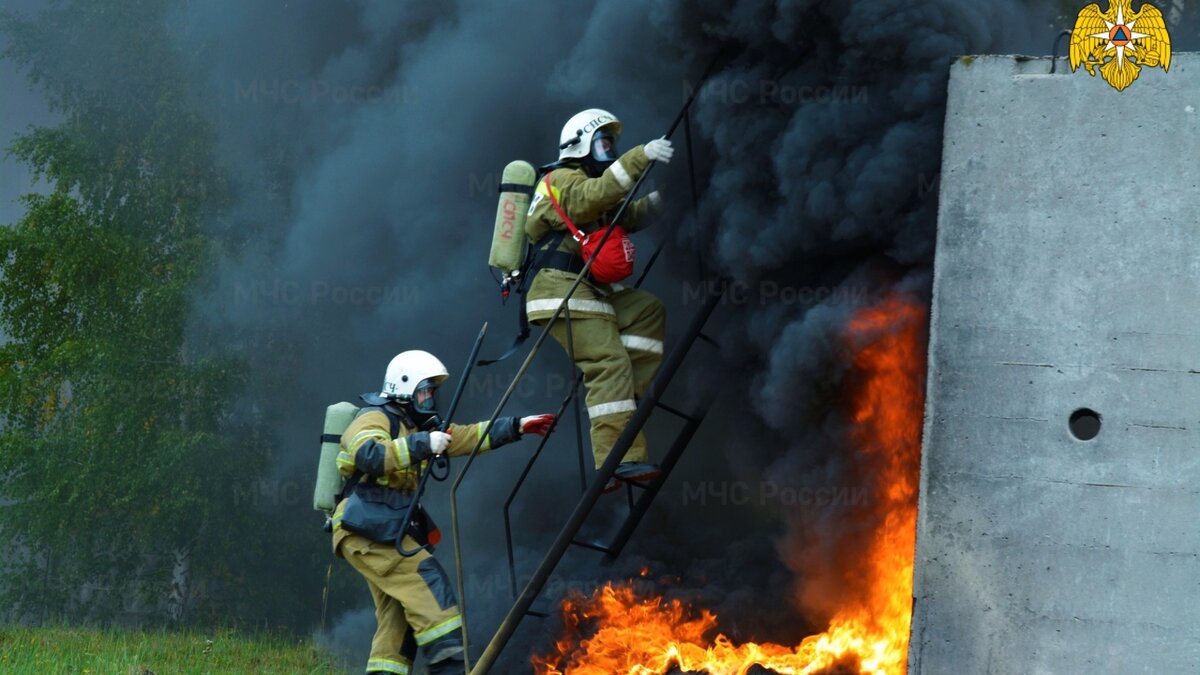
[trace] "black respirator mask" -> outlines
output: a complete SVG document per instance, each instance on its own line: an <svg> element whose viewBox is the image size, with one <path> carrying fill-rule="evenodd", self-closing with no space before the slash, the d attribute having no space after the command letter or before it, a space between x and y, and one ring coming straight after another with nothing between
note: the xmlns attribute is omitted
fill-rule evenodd
<svg viewBox="0 0 1200 675"><path fill-rule="evenodd" d="M412 397L406 404L406 411L416 424L424 431L436 430L440 429L442 421L437 411L437 384L427 379L421 382L415 389Z"/></svg>

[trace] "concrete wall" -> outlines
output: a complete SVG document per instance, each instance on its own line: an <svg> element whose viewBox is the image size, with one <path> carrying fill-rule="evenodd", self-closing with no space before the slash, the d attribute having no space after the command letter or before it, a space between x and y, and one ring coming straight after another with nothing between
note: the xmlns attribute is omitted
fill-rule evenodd
<svg viewBox="0 0 1200 675"><path fill-rule="evenodd" d="M909 672L914 673L1200 673L1200 55L1176 54L1170 73L1149 69L1122 94L1084 73L1047 75L1049 61L998 57L963 59L952 65L941 186ZM1102 428L1094 441L1077 441L1068 430L1068 416L1085 406L1102 415Z"/></svg>

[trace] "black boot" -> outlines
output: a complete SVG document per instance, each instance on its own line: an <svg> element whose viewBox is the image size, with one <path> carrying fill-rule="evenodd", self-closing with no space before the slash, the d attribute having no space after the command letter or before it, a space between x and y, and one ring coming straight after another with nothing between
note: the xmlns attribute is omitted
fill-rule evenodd
<svg viewBox="0 0 1200 675"><path fill-rule="evenodd" d="M626 462L619 465L609 482L602 491L606 494L611 493L621 487L623 481L647 483L657 478L661 473L661 469L657 464L642 462Z"/></svg>

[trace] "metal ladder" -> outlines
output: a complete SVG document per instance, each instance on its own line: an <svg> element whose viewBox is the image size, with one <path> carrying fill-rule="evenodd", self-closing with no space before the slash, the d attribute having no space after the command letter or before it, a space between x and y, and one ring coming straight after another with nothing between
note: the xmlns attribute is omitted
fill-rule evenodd
<svg viewBox="0 0 1200 675"><path fill-rule="evenodd" d="M703 328L724 295L724 286L709 289L702 306L692 318L683 335L669 353L638 404L635 412L573 510L534 572L469 674L478 675L488 673L526 615L546 617L531 607L571 545L600 552L610 561L619 556L654 501L707 414L713 399L711 394L703 395L694 412L684 412L660 400L697 340L715 346L716 342L702 332ZM661 473L647 484L624 481L629 496L630 510L614 536L607 543L587 542L577 536L636 437L656 410L660 410L682 419L683 423L662 460ZM512 548L511 507L551 435L547 434L535 449L504 505L505 538L508 545L509 576L512 589L516 589L516 567ZM561 415L577 398L580 377L576 376L569 393L558 408ZM470 647L466 616L467 611L466 598L460 597L460 609L463 615L463 647L466 652ZM457 521L455 549L461 597L463 583L461 547L457 543ZM582 463L582 437L578 439ZM454 492L451 492L451 506L454 511ZM468 471L468 465L460 473L460 478ZM642 492L635 500L635 490Z"/></svg>
<svg viewBox="0 0 1200 675"><path fill-rule="evenodd" d="M673 470L683 452L706 416L712 402L712 396L703 396L694 412L688 413L661 401L661 397L670 382L666 381L656 393L649 391L639 401L649 401L649 405L684 421L683 427L677 431L660 466L661 474L647 483L614 479L624 485L628 498L629 512L615 537L607 544L573 538L571 544L603 553L609 562L615 560ZM528 461L505 502L503 511L510 585L514 599L518 596L513 542L511 508L546 443L545 437ZM581 494L586 496L589 485L586 474L580 418L576 404L575 413L577 436L576 441L579 457ZM702 332L692 333L689 327L689 334L674 351L686 356L694 342L698 340L717 346L716 342ZM578 376L559 410L560 416L573 400L577 405L577 392L580 381ZM628 452L618 441L611 452ZM631 438L642 429L638 428L631 431ZM597 472L596 481L606 477ZM640 490L641 498L634 497ZM541 614L530 610L533 615Z"/></svg>
<svg viewBox="0 0 1200 675"><path fill-rule="evenodd" d="M573 338L568 302L588 274L595 259L595 253L584 265L553 315L542 328L525 359L502 396L485 427L485 431L460 470L450 490L452 532L457 572L466 673L472 675L488 673L522 620L527 615L546 616L530 608L569 547L573 545L603 553L610 562L620 554L665 483L708 412L713 398L704 395L694 412L687 413L660 401L697 339L717 347L717 343L701 331L725 294L726 280L705 285L705 299L701 308L695 313L678 343L670 350L640 401L633 415L590 484L587 480L582 445L582 421L577 400L582 374L575 374L569 391L558 409L558 419L536 448L503 506L511 585L515 595L517 585L512 540L510 509L567 407L574 404L582 496L556 538L473 668L470 662L470 648L457 501L457 492L479 453L486 434L504 409L545 341L554 322L565 320L568 356L574 369ZM625 481L631 509L614 537L606 543L579 540L579 532L636 437L657 408L684 420L662 462L660 475L647 484ZM690 106L699 91L696 87L665 135L668 139L682 122L684 127L693 207L698 201L691 141ZM602 247L654 166L653 161L637 180L602 235L597 251ZM635 287L640 287L662 251L665 237L658 245ZM704 264L698 259L700 280L707 281ZM700 82L705 81L718 61L715 57ZM635 500L635 490L642 492Z"/></svg>

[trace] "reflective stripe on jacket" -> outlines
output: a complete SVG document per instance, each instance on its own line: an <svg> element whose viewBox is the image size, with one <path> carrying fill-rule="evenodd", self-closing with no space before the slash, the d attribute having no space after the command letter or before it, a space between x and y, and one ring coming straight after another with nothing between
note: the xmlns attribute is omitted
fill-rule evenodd
<svg viewBox="0 0 1200 675"><path fill-rule="evenodd" d="M618 207L649 164L641 145L625 153L598 177L590 179L579 165L556 169L549 174L550 187L565 213L584 233L592 233L602 228L609 212ZM547 320L559 305L577 275L573 273L547 268L540 271L534 279L526 296L526 311L531 321ZM526 232L535 247L549 233L567 229L548 198L545 181L539 181L526 222ZM573 317L615 317L615 312L605 298L613 292L615 285L595 283L588 280L577 289L568 305ZM644 197L632 202L623 215L620 223L630 234L640 229L650 205L648 198ZM580 255L580 245L568 234L556 249L576 256Z"/></svg>
<svg viewBox="0 0 1200 675"><path fill-rule="evenodd" d="M363 474L355 490L338 505L333 516L334 552L347 531L352 531L379 542L396 541L408 527L403 518L430 453L428 433L418 431L407 424L408 420L401 418L396 437L391 436L393 414L379 407L369 407L361 410L343 434L341 442L342 448L337 460L340 473L349 479L358 469ZM473 424L451 424L448 430L453 437L446 453L451 456L469 455L481 437L486 421ZM504 417L497 419L480 449L481 453L494 449L520 438L518 417Z"/></svg>

